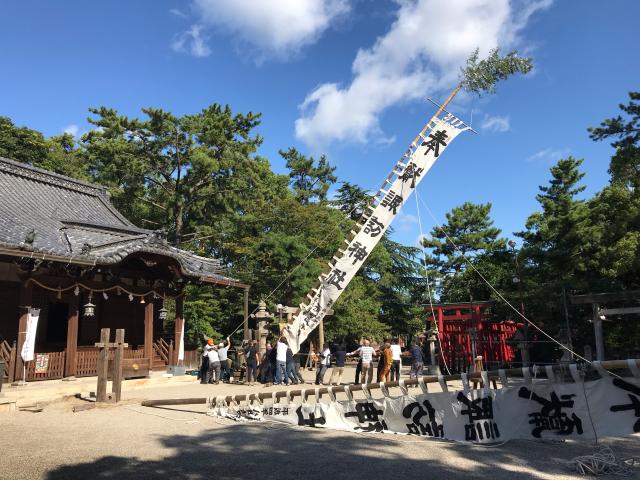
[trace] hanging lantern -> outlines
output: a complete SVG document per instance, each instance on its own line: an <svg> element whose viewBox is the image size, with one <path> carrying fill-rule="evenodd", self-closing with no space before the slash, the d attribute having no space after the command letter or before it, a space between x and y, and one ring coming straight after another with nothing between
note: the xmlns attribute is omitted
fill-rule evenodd
<svg viewBox="0 0 640 480"><path fill-rule="evenodd" d="M163 321L167 319L168 314L168 310L164 307L164 303L163 306L159 309L158 314L158 318Z"/></svg>
<svg viewBox="0 0 640 480"><path fill-rule="evenodd" d="M145 300L144 296L141 296L140 301L141 304L145 304L146 303Z"/></svg>
<svg viewBox="0 0 640 480"><path fill-rule="evenodd" d="M91 302L92 300L92 293L90 293L88 303L83 306L84 310L84 316L87 317L94 317L95 315L95 305Z"/></svg>

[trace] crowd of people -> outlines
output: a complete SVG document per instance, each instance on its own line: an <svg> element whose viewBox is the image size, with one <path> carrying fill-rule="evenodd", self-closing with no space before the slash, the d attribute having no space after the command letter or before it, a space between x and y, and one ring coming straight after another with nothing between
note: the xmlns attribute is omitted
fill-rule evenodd
<svg viewBox="0 0 640 480"><path fill-rule="evenodd" d="M376 381L396 381L400 380L402 357L410 358L410 378L416 378L421 375L424 367L424 353L420 344L415 340L409 348L403 351L398 339L389 339L382 342L375 348L366 338L357 349L348 353L345 344L337 344L331 347L325 344L315 353L310 351L308 363L316 366L315 385L341 385L347 358L358 357L355 373L354 383L372 383L374 379L374 361L377 360ZM283 335L274 344L267 342L265 354L261 355L257 340L245 341L236 351L239 367L239 376L238 381L252 386L257 383L279 385L304 384L301 363L301 353L294 354ZM203 350L200 374L201 383L232 382L234 377L233 363L229 356L229 349L232 345L231 339L227 337L226 341L218 344L209 338ZM328 383L324 383L328 368L333 368Z"/></svg>

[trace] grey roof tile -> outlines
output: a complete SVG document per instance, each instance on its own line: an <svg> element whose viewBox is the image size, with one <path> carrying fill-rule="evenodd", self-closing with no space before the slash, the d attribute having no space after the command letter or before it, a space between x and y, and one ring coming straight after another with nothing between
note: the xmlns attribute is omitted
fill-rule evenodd
<svg viewBox="0 0 640 480"><path fill-rule="evenodd" d="M178 261L185 275L202 280L234 284L240 282L220 275L221 264L219 260L203 257L173 247L151 231L136 227L116 210L110 202L108 190L104 187L77 180L0 157L0 246L9 249L31 251L57 257L88 261L98 264L115 264L133 253L151 253L170 257ZM30 231L36 232L32 245L25 244L25 240ZM90 249L82 251L85 245L89 245Z"/></svg>

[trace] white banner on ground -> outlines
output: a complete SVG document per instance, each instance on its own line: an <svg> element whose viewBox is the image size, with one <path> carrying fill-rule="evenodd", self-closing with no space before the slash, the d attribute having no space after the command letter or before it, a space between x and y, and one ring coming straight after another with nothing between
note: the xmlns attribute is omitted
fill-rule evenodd
<svg viewBox="0 0 640 480"><path fill-rule="evenodd" d="M27 319L25 342L22 347L21 353L21 357L24 362L31 361L34 359L35 342L40 311L40 309L29 308Z"/></svg>
<svg viewBox="0 0 640 480"><path fill-rule="evenodd" d="M458 134L469 128L450 113L443 118L433 118L429 123L429 127L419 140L410 146L405 159L406 163L399 162L388 179L396 177L394 181L388 180L378 198L379 202L361 221L362 228L357 232L344 251L334 258L335 262L328 273L320 277L320 285L309 297L309 304L301 306L301 311L283 331L293 352L298 352L301 344L317 326L330 309L382 237L401 208L439 156Z"/></svg>
<svg viewBox="0 0 640 480"><path fill-rule="evenodd" d="M512 439L567 439L592 441L597 437L621 436L640 433L640 384L637 380L607 377L594 381L574 383L552 383L545 381L506 387L498 390L486 389L389 397L379 399L307 403L280 403L266 402L262 405L231 406L214 408L212 414L240 420L266 420L294 425L364 432L379 432L398 433L476 443L497 443Z"/></svg>

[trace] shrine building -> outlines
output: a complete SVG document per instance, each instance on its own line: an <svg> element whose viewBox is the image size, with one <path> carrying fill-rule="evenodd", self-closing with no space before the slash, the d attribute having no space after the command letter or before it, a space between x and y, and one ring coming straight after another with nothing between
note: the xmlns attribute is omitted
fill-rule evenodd
<svg viewBox="0 0 640 480"><path fill-rule="evenodd" d="M136 227L113 207L105 188L0 157L0 359L6 362L5 380L14 381L23 379L23 366L20 354L25 338L29 308L40 309L34 352L47 356L47 372L36 372L34 361L26 362L26 380L96 375L97 349L94 344L99 341L100 329L110 327L113 338L116 328L125 328L128 346L124 358L139 358L151 368L159 369L176 363L184 322L183 313L184 287L190 283L207 284L245 289L245 305L248 285L221 275L222 267L219 260L203 257L171 246L160 233ZM175 312L175 333L169 341L160 337L167 314L166 302Z"/></svg>

